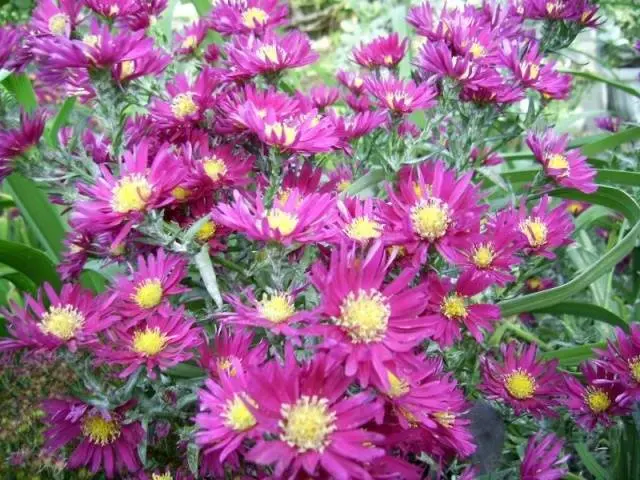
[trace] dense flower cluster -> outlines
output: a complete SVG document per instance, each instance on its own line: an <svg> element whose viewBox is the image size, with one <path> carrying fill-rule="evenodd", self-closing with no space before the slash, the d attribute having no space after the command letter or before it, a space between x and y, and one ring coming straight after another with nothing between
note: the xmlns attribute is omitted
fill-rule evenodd
<svg viewBox="0 0 640 480"><path fill-rule="evenodd" d="M56 165L58 201L68 207L70 228L60 269L63 286L48 285L2 312L10 337L0 340L0 351L59 356L76 365L85 384L72 397L44 402L47 449L69 451L67 469L85 468L110 478L253 478L424 479L428 463L439 475L468 461L476 449L469 412L478 392L518 415L552 418L564 408L585 428L609 423L640 399L640 328L620 332L596 361L583 365L584 382L558 369L557 362L540 357L537 346L503 342L499 356L480 348L502 320L498 300L545 288L534 270L573 241L572 204L553 199L554 184L593 194L595 172L584 155L551 129L530 129L525 140L541 167L529 195L495 203L476 167L488 168L503 161L491 145L478 138L456 151L450 101L494 116L527 96L543 105L571 94L570 76L561 74L531 25L541 20L595 27L597 10L587 2L516 1L437 11L427 2L411 9L407 19L422 40L410 79L403 71L412 42L393 33L355 47L352 71L337 72L338 87L317 84L307 91L291 91L286 71L310 65L319 57L305 33L278 28L287 23L288 7L278 0L218 0L209 14L164 40L152 27L168 2L113 0L42 0L27 29L0 28L0 68L31 72L60 99L73 94L91 114L82 132L62 128L58 143L73 163ZM40 110L0 133L0 178L30 169L30 148L39 141L54 103L44 101ZM520 470L521 479L558 479L565 472L561 441L553 435L531 437ZM457 346L478 353L477 385L460 383L446 358ZM110 274L101 294L86 289L82 275L97 264ZM161 442L171 443L171 461L161 465L150 455ZM432 116L440 120L433 132L416 122ZM471 465L460 478L473 479L477 469ZM410 150L422 142L439 149ZM225 42L211 44L212 31ZM130 95L144 101L130 105Z"/></svg>

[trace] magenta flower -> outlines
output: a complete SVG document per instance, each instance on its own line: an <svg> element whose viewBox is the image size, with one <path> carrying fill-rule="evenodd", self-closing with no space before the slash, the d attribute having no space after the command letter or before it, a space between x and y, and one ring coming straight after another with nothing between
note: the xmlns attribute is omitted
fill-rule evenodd
<svg viewBox="0 0 640 480"><path fill-rule="evenodd" d="M434 21L433 8L429 2L425 1L419 5L412 7L407 16L407 22L414 27L419 35L427 37L431 41L437 41L451 38L450 28L444 17L436 24Z"/></svg>
<svg viewBox="0 0 640 480"><path fill-rule="evenodd" d="M363 92L364 88L364 77L358 73L339 70L336 76L337 80L348 89L355 95L359 95Z"/></svg>
<svg viewBox="0 0 640 480"><path fill-rule="evenodd" d="M526 18L546 20L575 20L577 16L579 19L579 14L576 8L579 0L574 1L558 0L526 0L524 3L524 13Z"/></svg>
<svg viewBox="0 0 640 480"><path fill-rule="evenodd" d="M250 305L246 305L239 296L228 295L224 298L233 308L233 312L221 313L218 317L225 324L264 328L276 334L282 334L288 336L297 336L301 332L294 326L305 323L314 318L312 312L297 309L295 303L296 292L278 291L267 292L263 293L259 301L250 289L242 293Z"/></svg>
<svg viewBox="0 0 640 480"><path fill-rule="evenodd" d="M288 246L294 242L301 243L314 243L328 240L335 235L334 226L335 202L330 194L316 194L302 195L298 190L291 190L284 201L277 200L272 208L266 209L261 194L256 194L255 200L244 199L236 189L233 193L234 204L219 204L213 213L213 220L243 234L254 240L265 241L276 241Z"/></svg>
<svg viewBox="0 0 640 480"><path fill-rule="evenodd" d="M219 329L211 341L207 338L205 342L200 345L198 363L213 378L218 378L220 370L227 372L233 377L237 372L236 361L244 370L262 365L266 360L266 354L269 346L265 341L256 342L252 331L236 328L232 334L230 329L223 327Z"/></svg>
<svg viewBox="0 0 640 480"><path fill-rule="evenodd" d="M381 36L366 44L361 43L359 47L354 48L353 52L354 60L360 65L369 69L384 67L391 69L395 68L405 56L408 46L408 39L406 38L401 41L397 33L393 33L386 36Z"/></svg>
<svg viewBox="0 0 640 480"><path fill-rule="evenodd" d="M114 233L113 246L121 243L132 228L143 220L145 212L163 207L175 201L170 193L179 183L183 174L175 158L166 147L162 148L149 165L149 144L144 140L134 151L124 153L122 169L119 176L115 178L107 166L100 166L101 174L94 185L78 184L83 198L76 203L71 218L73 226L94 234L108 232Z"/></svg>
<svg viewBox="0 0 640 480"><path fill-rule="evenodd" d="M224 35L242 35L251 34L262 35L269 30L285 23L288 12L287 4L278 0L250 0L239 2L228 0L224 0L217 3L210 16L210 21L213 29Z"/></svg>
<svg viewBox="0 0 640 480"><path fill-rule="evenodd" d="M477 241L454 253L454 263L458 264L476 280L489 284L495 283L502 286L516 279L511 273L512 268L520 262L519 258L515 255L521 246L519 242L515 240L518 235L518 227L509 211L497 212L495 217L489 219L483 231Z"/></svg>
<svg viewBox="0 0 640 480"><path fill-rule="evenodd" d="M565 375L565 382L568 396L565 400L566 406L578 424L584 428L591 430L599 423L605 426L610 426L613 422L613 417L628 414L629 409L620 405L616 400L624 391L624 387L616 378L615 374L607 371L595 363L585 363L580 367L587 385L584 385L573 376Z"/></svg>
<svg viewBox="0 0 640 480"><path fill-rule="evenodd" d="M417 110L422 110L431 108L436 104L435 99L438 95L437 90L429 83L416 84L410 80L406 82L391 76L383 79L372 77L367 78L365 85L366 90L378 100L379 105L383 108L388 109L392 114L401 115L405 115Z"/></svg>
<svg viewBox="0 0 640 480"><path fill-rule="evenodd" d="M520 476L521 480L562 480L568 472L566 466L569 456L559 457L564 444L562 440L557 437L553 434L544 435L540 433L529 438L520 469Z"/></svg>
<svg viewBox="0 0 640 480"><path fill-rule="evenodd" d="M501 345L502 363L498 363L495 359L483 357L481 361L481 371L483 380L479 387L486 394L489 399L501 399L513 408L517 415L527 412L538 418L548 415L555 416L554 408L558 402L557 398L562 392L562 377L557 371L557 360L547 361L536 359L537 351L537 345L519 346L512 342L507 345Z"/></svg>
<svg viewBox="0 0 640 480"><path fill-rule="evenodd" d="M268 108L266 112L257 110L253 107L249 107L245 112L244 120L248 128L265 144L277 148L281 151L295 153L312 154L330 151L340 142L336 134L334 125L330 117L319 117L314 109L308 113L295 116L283 120L274 109Z"/></svg>
<svg viewBox="0 0 640 480"><path fill-rule="evenodd" d="M109 19L122 19L133 13L137 10L138 6L136 0L85 0L86 6L98 14Z"/></svg>
<svg viewBox="0 0 640 480"><path fill-rule="evenodd" d="M126 404L112 411L102 410L77 400L67 400L49 399L42 404L45 415L44 421L49 427L44 434L46 439L45 448L50 451L58 450L69 444L73 445L73 451L67 462L66 467L73 470L87 467L94 475L103 471L107 478L120 478L121 474L137 472L141 466L137 449L144 436L144 431L139 422L125 423L125 416L131 405Z"/></svg>
<svg viewBox="0 0 640 480"><path fill-rule="evenodd" d="M585 193L594 193L598 188L594 181L596 171L590 167L585 156L577 149L568 150L568 135L559 136L553 130L549 129L540 136L530 132L527 137L527 144L534 154L535 158L543 165L546 174L561 186L577 189Z"/></svg>
<svg viewBox="0 0 640 480"><path fill-rule="evenodd" d="M140 254L137 259L137 267L131 278L125 276L119 277L116 281L115 290L118 296L118 310L127 321L128 326L134 324L168 302L169 297L183 293L190 290L179 284L187 275L187 260L181 256L174 254L165 254L164 250L160 249L154 254L149 254L146 258Z"/></svg>
<svg viewBox="0 0 640 480"><path fill-rule="evenodd" d="M539 255L554 260L557 256L552 252L557 248L572 243L571 237L574 227L570 214L566 211L566 207L562 203L549 211L549 198L546 194L528 214L524 201L520 206L516 216L521 239L525 247L525 252L530 255Z"/></svg>
<svg viewBox="0 0 640 480"><path fill-rule="evenodd" d="M20 41L22 40L23 32L22 30L13 26L4 26L0 28L0 69L13 70L14 56L14 52L18 49Z"/></svg>
<svg viewBox="0 0 640 480"><path fill-rule="evenodd" d="M135 60L127 60L117 64L112 67L112 75L114 79L120 83L128 82L143 76L152 75L156 75L162 73L167 67L171 63L172 57L159 50L153 50L149 54Z"/></svg>
<svg viewBox="0 0 640 480"><path fill-rule="evenodd" d="M37 299L25 294L25 308L13 303L8 311L3 309L2 314L7 321L7 329L12 338L0 339L0 352L24 349L38 353L52 352L64 347L73 352L80 348L93 346L97 341L97 334L110 326L119 319L112 310L113 295L96 297L78 285L65 284L58 294L50 284L45 284L40 290Z"/></svg>
<svg viewBox="0 0 640 480"><path fill-rule="evenodd" d="M456 258L454 250L464 248L474 242L478 237L480 229L480 219L486 209L480 202L480 193L471 180L471 172L457 179L456 170L447 169L442 161L422 163L418 168L405 168L401 170L396 190L388 187L390 205L383 212L389 230L385 237L385 242L404 247L408 253L412 255L416 263L424 263L427 258L428 249L432 245L449 261L454 262Z"/></svg>
<svg viewBox="0 0 640 480"><path fill-rule="evenodd" d="M598 351L598 365L607 371L617 376L617 380L623 385L623 392L613 399L619 404L625 407L629 406L631 403L640 399L640 324L632 323L630 327L630 332L626 333L621 328L616 328L615 335L616 337L615 342L608 340L608 345L606 350Z"/></svg>
<svg viewBox="0 0 640 480"><path fill-rule="evenodd" d="M595 122L596 126L602 130L603 130L615 133L615 132L619 131L621 125L623 121L620 117L606 116L608 117L596 117Z"/></svg>
<svg viewBox="0 0 640 480"><path fill-rule="evenodd" d="M133 327L115 328L110 331L109 339L106 345L96 353L98 363L126 366L118 376L125 377L133 374L139 367L145 367L150 378L156 378L155 368L163 371L180 363L193 358L195 349L202 343L202 330L197 326L192 318L186 314L183 308L173 310L171 306L165 304L147 316Z"/></svg>
<svg viewBox="0 0 640 480"><path fill-rule="evenodd" d="M249 378L236 358L231 364L231 374L220 368L218 374L217 382L208 378L205 382L205 387L200 390L198 394L200 404L198 413L195 418L195 423L198 429L195 435L196 441L205 455L217 455L221 463L227 461L233 464L237 463L239 451L246 454L245 440L259 437L259 431L256 418L252 412L258 405L247 393L248 385L254 381L253 377Z"/></svg>
<svg viewBox="0 0 640 480"><path fill-rule="evenodd" d="M440 279L434 274L430 275L425 288L428 295L428 300L423 321L426 329L432 338L443 348L449 347L462 338L461 326L465 326L478 343L482 343L484 335L482 329L491 332L493 328L493 323L500 319L500 308L496 305L475 303L469 299L485 290L488 284L475 278L471 272L466 272L461 275L455 283L450 279L444 278Z"/></svg>
<svg viewBox="0 0 640 480"><path fill-rule="evenodd" d="M555 283L553 279L540 277L536 276L533 276L526 279L525 284L525 291L530 292L537 292L545 290L554 287Z"/></svg>
<svg viewBox="0 0 640 480"><path fill-rule="evenodd" d="M384 224L380 215L380 209L378 201L370 198L362 199L353 197L338 200L337 205L338 214L337 219L338 234L335 240L338 244L345 242L349 243L366 244L381 238L384 234Z"/></svg>
<svg viewBox="0 0 640 480"><path fill-rule="evenodd" d="M71 33L77 26L82 3L75 0L61 0L57 3L52 0L45 0L40 2L33 12L30 24L33 29L39 33L48 35L70 37Z"/></svg>
<svg viewBox="0 0 640 480"><path fill-rule="evenodd" d="M328 267L318 262L313 267L311 280L321 296L320 314L330 322L308 328L309 334L323 336L323 348L335 355L344 356L344 371L347 376L356 378L364 388L376 378L384 384L388 383L385 363L405 357L426 335L424 324L418 316L423 308L425 300L424 289L408 287L416 273L416 269L406 269L391 283L385 284L385 278L391 267L392 258L387 255L384 248L379 242L375 242L359 256L357 250L345 244L332 251Z"/></svg>
<svg viewBox="0 0 640 480"><path fill-rule="evenodd" d="M134 2L134 8L128 12L126 17L118 19L120 24L124 25L132 31L144 30L150 26L162 13L166 8L169 0L147 0L143 2Z"/></svg>
<svg viewBox="0 0 640 480"><path fill-rule="evenodd" d="M323 85L318 85L311 88L309 94L315 108L319 110L325 109L325 108L334 104L338 101L340 95L340 91L336 88Z"/></svg>
<svg viewBox="0 0 640 480"><path fill-rule="evenodd" d="M439 41L437 42L427 42L422 46L417 59L416 65L429 75L433 75L437 77L449 77L463 83L478 79L481 71L480 65L474 63L472 55L459 56L452 53L450 49L444 42Z"/></svg>
<svg viewBox="0 0 640 480"><path fill-rule="evenodd" d="M331 118L335 126L337 135L346 142L357 139L370 133L386 123L388 119L387 113L383 111L373 111L366 111L347 116L332 115Z"/></svg>
<svg viewBox="0 0 640 480"><path fill-rule="evenodd" d="M177 54L184 55L189 55L195 52L205 38L209 28L209 24L201 20L192 23L184 28L181 33L175 35L174 44L174 50Z"/></svg>
<svg viewBox="0 0 640 480"><path fill-rule="evenodd" d="M347 104L354 112L361 113L367 112L371 110L373 106L370 99L368 95L362 95L348 94L344 99Z"/></svg>
<svg viewBox="0 0 640 480"><path fill-rule="evenodd" d="M312 49L309 39L306 35L297 31L292 31L282 36L268 30L262 38L251 36L234 37L232 41L227 48L227 55L230 68L228 75L231 79L248 79L260 75L272 75L287 69L296 68L311 64L317 60L318 56Z"/></svg>
<svg viewBox="0 0 640 480"><path fill-rule="evenodd" d="M301 366L297 365L292 350L287 350L283 366L271 360L264 374L254 375L249 386L249 395L259 403L253 411L259 426L269 436L258 439L256 444L246 455L247 460L263 465L273 465L273 475L277 478L297 478L299 472L314 477L319 476L331 478L368 478L365 465L384 454L384 450L375 446L383 439L382 435L367 431L362 427L382 413L382 406L371 393L366 391L350 396L346 394L350 381L338 370L331 367L331 362L323 356L316 357L311 363Z"/></svg>
<svg viewBox="0 0 640 480"><path fill-rule="evenodd" d="M287 166L282 181L282 185L278 192L278 198L281 202L285 202L292 189L297 189L301 195L306 195L314 193L329 193L334 192L337 181L333 179L323 182L323 176L325 173L321 167L314 167L312 161L306 161L302 162L293 160Z"/></svg>
<svg viewBox="0 0 640 480"><path fill-rule="evenodd" d="M501 58L504 65L511 70L516 80L524 87L533 89L541 93L545 99L565 99L569 96L571 89L571 76L558 73L555 69L555 62L550 62L543 65L543 58L539 51L539 45L534 42L530 42L525 47L523 52L518 44L513 44L505 43L501 54Z"/></svg>
<svg viewBox="0 0 640 480"><path fill-rule="evenodd" d="M20 126L15 129L8 129L0 131L0 183L13 171L15 160L22 155L33 146L37 144L43 133L46 119L44 111L40 111L31 115L21 112L20 119Z"/></svg>

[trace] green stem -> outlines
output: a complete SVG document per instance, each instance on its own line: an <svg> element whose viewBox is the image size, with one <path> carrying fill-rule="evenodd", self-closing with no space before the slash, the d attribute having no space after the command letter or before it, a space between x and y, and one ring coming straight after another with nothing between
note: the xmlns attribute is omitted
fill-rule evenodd
<svg viewBox="0 0 640 480"><path fill-rule="evenodd" d="M521 326L517 324L513 323L508 323L506 329L511 332L514 336L531 343L535 343L543 350L550 350L550 346L538 337Z"/></svg>

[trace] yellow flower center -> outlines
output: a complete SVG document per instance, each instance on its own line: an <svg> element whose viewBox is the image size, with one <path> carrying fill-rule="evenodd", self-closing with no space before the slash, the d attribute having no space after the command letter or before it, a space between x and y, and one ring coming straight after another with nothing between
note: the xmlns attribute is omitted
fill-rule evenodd
<svg viewBox="0 0 640 480"><path fill-rule="evenodd" d="M298 452L303 453L310 450L321 452L330 444L329 436L336 428L335 424L336 414L328 409L329 399L316 397L302 396L294 405L284 404L281 408L282 419L279 424L282 430L280 438L291 446L297 448Z"/></svg>
<svg viewBox="0 0 640 480"><path fill-rule="evenodd" d="M232 360L228 357L222 357L218 359L216 363L218 367L219 368L234 378L237 374L237 372L233 365Z"/></svg>
<svg viewBox="0 0 640 480"><path fill-rule="evenodd" d="M539 76L540 70L540 66L537 64L530 64L526 62L522 65L522 69L525 73L528 67L529 71L529 77L533 80L537 80Z"/></svg>
<svg viewBox="0 0 640 480"><path fill-rule="evenodd" d="M139 307L146 309L150 309L155 307L160 304L163 294L162 282L157 277L152 279L147 279L137 285L132 297L132 298Z"/></svg>
<svg viewBox="0 0 640 480"><path fill-rule="evenodd" d="M173 480L173 478L172 474L168 471L163 474L159 474L153 473L152 476L152 480Z"/></svg>
<svg viewBox="0 0 640 480"><path fill-rule="evenodd" d="M591 411L595 413L601 413L607 410L611 406L611 401L607 393L601 389L589 387L586 394L585 399L586 402Z"/></svg>
<svg viewBox="0 0 640 480"><path fill-rule="evenodd" d="M557 2L553 1L555 2L547 2L546 5L546 9L548 14L553 14L554 12L559 11L564 7L564 3L562 2Z"/></svg>
<svg viewBox="0 0 640 480"><path fill-rule="evenodd" d="M535 380L529 373L522 370L523 369L518 369L505 376L504 383L509 394L513 397L520 400L529 399L533 397L537 388Z"/></svg>
<svg viewBox="0 0 640 480"><path fill-rule="evenodd" d="M562 175L568 175L569 171L569 163L566 156L561 154L552 154L547 157L547 167L553 169L560 170L564 171Z"/></svg>
<svg viewBox="0 0 640 480"><path fill-rule="evenodd" d="M190 190L180 186L174 188L171 192L172 195L175 199L179 201L183 201L187 199L190 195L191 194Z"/></svg>
<svg viewBox="0 0 640 480"><path fill-rule="evenodd" d="M387 375L390 386L387 393L389 397L394 398L400 397L404 395L409 392L410 387L406 381L397 377L392 371L387 371Z"/></svg>
<svg viewBox="0 0 640 480"><path fill-rule="evenodd" d="M414 232L420 236L432 242L444 236L451 222L450 210L447 204L436 198L431 198L421 202L412 208L411 213L411 221Z"/></svg>
<svg viewBox="0 0 640 480"><path fill-rule="evenodd" d="M382 234L383 225L365 216L354 218L348 226L344 230L347 236L354 240L360 241L364 241L380 237Z"/></svg>
<svg viewBox="0 0 640 480"><path fill-rule="evenodd" d="M577 202L571 202L567 207L567 211L573 215L576 215L580 213L584 210L584 207L581 203Z"/></svg>
<svg viewBox="0 0 640 480"><path fill-rule="evenodd" d="M250 29L254 29L265 24L269 19L269 15L263 10L259 8L255 7L251 7L244 11L242 15L242 21L243 25Z"/></svg>
<svg viewBox="0 0 640 480"><path fill-rule="evenodd" d="M134 211L141 211L145 209L149 198L152 192L152 187L148 180L143 176L139 174L134 174L125 177L118 181L112 192L111 206L114 211L120 213L128 213Z"/></svg>
<svg viewBox="0 0 640 480"><path fill-rule="evenodd" d="M138 330L134 332L132 348L136 352L148 356L153 356L161 352L165 348L168 341L168 337L162 333L158 327L152 328L147 327L143 330Z"/></svg>
<svg viewBox="0 0 640 480"><path fill-rule="evenodd" d="M285 125L280 122L276 122L272 124L265 124L265 134L268 136L272 136L274 133L280 143L281 142L285 146L290 146L295 142L298 132L296 128L291 126Z"/></svg>
<svg viewBox="0 0 640 480"><path fill-rule="evenodd" d="M58 13L50 17L48 24L49 30L52 34L57 35L65 35L67 28L70 24L70 19L67 15L62 13Z"/></svg>
<svg viewBox="0 0 640 480"><path fill-rule="evenodd" d="M393 63L393 57L390 55L385 55L383 59L384 63L387 65L392 65Z"/></svg>
<svg viewBox="0 0 640 480"><path fill-rule="evenodd" d="M84 436L89 438L90 442L94 444L104 446L115 442L119 437L121 432L118 422L112 419L108 420L99 415L92 415L87 417L83 420L81 429Z"/></svg>
<svg viewBox="0 0 640 480"><path fill-rule="evenodd" d="M215 182L221 179L228 171L225 162L221 159L213 155L212 157L205 159L203 163L203 167L206 174L211 180Z"/></svg>
<svg viewBox="0 0 640 480"><path fill-rule="evenodd" d="M257 424L256 419L239 394L235 394L233 398L227 401L225 408L222 414L225 426L235 431L239 432L248 430ZM251 401L245 394L245 400L251 402Z"/></svg>
<svg viewBox="0 0 640 480"><path fill-rule="evenodd" d="M96 47L99 43L100 39L97 35L87 34L82 38L82 42L87 45L91 47Z"/></svg>
<svg viewBox="0 0 640 480"><path fill-rule="evenodd" d="M403 103L404 105L408 105L412 103L413 98L409 95L403 92L396 92L394 93L388 93L386 96L386 100L387 104L390 109L394 109L397 104Z"/></svg>
<svg viewBox="0 0 640 480"><path fill-rule="evenodd" d="M387 299L378 291L373 289L368 292L361 290L356 294L350 292L340 307L340 317L333 320L336 324L346 329L352 340L357 343L363 342L368 343L381 340L387 331L388 323L391 312Z"/></svg>
<svg viewBox="0 0 640 480"><path fill-rule="evenodd" d="M198 41L197 37L194 35L190 35L186 37L185 37L181 44L181 48L184 49L191 49L195 47L197 45Z"/></svg>
<svg viewBox="0 0 640 480"><path fill-rule="evenodd" d="M271 229L279 231L281 235L286 236L291 234L295 229L298 224L298 218L294 215L277 208L272 208L267 215L268 224Z"/></svg>
<svg viewBox="0 0 640 480"><path fill-rule="evenodd" d="M199 242L203 243L209 240L215 235L217 227L215 223L210 220L206 220L201 226L196 233L195 237Z"/></svg>
<svg viewBox="0 0 640 480"><path fill-rule="evenodd" d="M277 46L273 45L263 45L257 50L256 54L258 58L264 62L268 61L272 63L278 63L279 59L279 50Z"/></svg>
<svg viewBox="0 0 640 480"><path fill-rule="evenodd" d="M174 116L179 120L183 119L188 116L197 113L198 108L193 99L193 93L182 93L175 96L172 101L171 106L171 110Z"/></svg>
<svg viewBox="0 0 640 480"><path fill-rule="evenodd" d="M629 367L632 375L636 382L640 383L640 356L636 356L638 357L635 357L629 361Z"/></svg>
<svg viewBox="0 0 640 480"><path fill-rule="evenodd" d="M281 323L287 320L295 314L295 309L292 297L286 293L278 293L270 296L264 294L262 299L259 304L258 309L260 314L265 318L271 322L277 324Z"/></svg>
<svg viewBox="0 0 640 480"><path fill-rule="evenodd" d="M541 288L542 286L542 280L538 277L533 277L527 280L527 286L528 286L530 290L537 290Z"/></svg>
<svg viewBox="0 0 640 480"><path fill-rule="evenodd" d="M446 428L452 428L455 423L455 415L451 413L447 412L435 412L434 415L436 421L442 426Z"/></svg>
<svg viewBox="0 0 640 480"><path fill-rule="evenodd" d="M548 227L541 218L537 217L533 218L529 217L519 225L520 230L527 238L528 242L531 247L536 248L544 245L547 243Z"/></svg>
<svg viewBox="0 0 640 480"><path fill-rule="evenodd" d="M492 263L495 257L495 252L490 244L483 244L475 248L475 250L472 258L474 265L480 268L485 268L489 267Z"/></svg>
<svg viewBox="0 0 640 480"><path fill-rule="evenodd" d="M473 58L479 58L484 57L487 53L486 49L479 43L478 42L474 42L469 50Z"/></svg>
<svg viewBox="0 0 640 480"><path fill-rule="evenodd" d="M128 77L132 75L135 71L135 62L132 60L126 60L121 63L120 68L120 80L126 79Z"/></svg>
<svg viewBox="0 0 640 480"><path fill-rule="evenodd" d="M337 186L337 190L341 193L344 192L350 187L352 183L348 180L341 180Z"/></svg>
<svg viewBox="0 0 640 480"><path fill-rule="evenodd" d="M357 77L353 80L353 84L355 88L359 88L363 85L364 81L362 78L358 77Z"/></svg>
<svg viewBox="0 0 640 480"><path fill-rule="evenodd" d="M112 5L109 10L108 15L109 16L116 16L120 11L119 6L115 5Z"/></svg>
<svg viewBox="0 0 640 480"><path fill-rule="evenodd" d="M465 297L459 295L455 293L450 295L443 300L441 307L441 313L450 319L460 320L466 318L468 314L467 308L465 302Z"/></svg>
<svg viewBox="0 0 640 480"><path fill-rule="evenodd" d="M74 337L77 332L81 329L85 321L84 315L71 305L67 305L63 307L59 306L50 307L47 313L42 316L41 322L38 326L43 333L51 335L63 340L68 340Z"/></svg>

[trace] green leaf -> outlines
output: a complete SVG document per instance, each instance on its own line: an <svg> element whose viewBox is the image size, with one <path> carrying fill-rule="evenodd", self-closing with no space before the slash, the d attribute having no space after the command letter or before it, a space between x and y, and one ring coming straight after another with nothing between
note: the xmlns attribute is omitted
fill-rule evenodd
<svg viewBox="0 0 640 480"><path fill-rule="evenodd" d="M578 71L574 70L568 70L562 69L561 71L575 76L598 82L606 84L623 91L633 96L640 98L640 91L630 86L630 82L624 82L618 81L614 79L608 78L589 72Z"/></svg>
<svg viewBox="0 0 640 480"><path fill-rule="evenodd" d="M49 144L54 147L57 147L59 143L58 138L58 132L66 123L70 114L74 107L76 102L76 97L68 97L65 101L50 126L47 133L47 140Z"/></svg>
<svg viewBox="0 0 640 480"><path fill-rule="evenodd" d="M197 267L208 294L212 297L218 308L221 308L223 304L223 300L219 289L216 276L209 253L207 244L202 246L200 251L194 258Z"/></svg>
<svg viewBox="0 0 640 480"><path fill-rule="evenodd" d="M640 233L640 207L636 200L620 189L601 185L596 193L588 194L568 189L560 189L553 191L551 195L605 206L624 215L633 227L618 243L588 268L580 272L577 276L567 283L551 289L507 300L500 303L501 310L504 317L515 315L519 313L533 311L557 304L577 294L586 288L593 282L614 268L635 246L636 240Z"/></svg>
<svg viewBox="0 0 640 480"><path fill-rule="evenodd" d="M204 370L197 366L189 363L181 363L167 370L166 373L170 376L178 378L190 379L197 378L201 378L205 376Z"/></svg>
<svg viewBox="0 0 640 480"><path fill-rule="evenodd" d="M206 16L211 8L212 4L211 0L192 0L193 5L194 5L199 16L202 18Z"/></svg>
<svg viewBox="0 0 640 480"><path fill-rule="evenodd" d="M358 179L350 185L346 191L350 195L355 195L365 190L377 185L385 179L385 172L381 169L372 169L366 174Z"/></svg>
<svg viewBox="0 0 640 480"><path fill-rule="evenodd" d="M37 99L30 80L25 74L12 74L3 80L2 83L7 89L16 99L22 108L28 113L33 112L37 106Z"/></svg>
<svg viewBox="0 0 640 480"><path fill-rule="evenodd" d="M614 313L609 310L599 306L587 303L579 302L563 302L552 306L546 307L536 310L531 313L546 313L556 315L570 315L583 318L589 318L603 322L613 326L622 328L627 331L630 327L624 320Z"/></svg>
<svg viewBox="0 0 640 480"><path fill-rule="evenodd" d="M48 256L40 251L19 243L0 240L0 262L14 269L29 278L34 284L39 286L45 282L49 283L57 290L60 286L60 280L54 264Z"/></svg>
<svg viewBox="0 0 640 480"><path fill-rule="evenodd" d="M92 270L84 270L80 275L79 279L82 286L92 291L97 294L101 293L105 291L109 282L104 276L97 272Z"/></svg>
<svg viewBox="0 0 640 480"><path fill-rule="evenodd" d="M583 443L579 443L575 445L575 449L587 470L594 476L595 480L606 480L610 477L607 472L597 461L594 457L589 451L587 446Z"/></svg>
<svg viewBox="0 0 640 480"><path fill-rule="evenodd" d="M560 365L566 367L571 367L579 365L580 363L593 357L593 349L601 349L606 347L606 342L601 342L599 343L589 344L573 347L562 348L557 350L545 352L540 357L545 360L557 359Z"/></svg>
<svg viewBox="0 0 640 480"><path fill-rule="evenodd" d="M640 140L640 127L634 127L609 135L602 139L592 142L581 147L582 153L588 157L596 155L603 152L609 151L623 144L638 140Z"/></svg>
<svg viewBox="0 0 640 480"><path fill-rule="evenodd" d="M53 260L59 260L65 233L65 228L59 213L51 204L44 193L30 180L15 173L6 178L5 182L11 194L23 217L46 251Z"/></svg>
<svg viewBox="0 0 640 480"><path fill-rule="evenodd" d="M22 273L18 272L9 272L0 276L0 278L8 281L12 283L18 290L34 295L37 293L37 288L34 282L28 277Z"/></svg>

